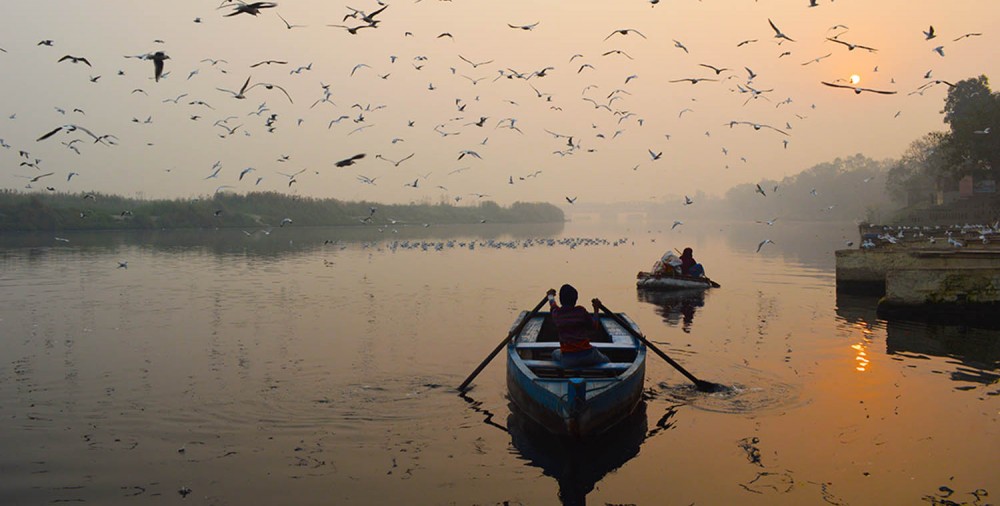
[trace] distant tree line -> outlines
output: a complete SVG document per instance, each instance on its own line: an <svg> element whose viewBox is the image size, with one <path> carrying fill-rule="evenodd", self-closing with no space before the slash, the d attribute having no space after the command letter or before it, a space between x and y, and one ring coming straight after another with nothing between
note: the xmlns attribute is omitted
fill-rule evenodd
<svg viewBox="0 0 1000 506"><path fill-rule="evenodd" d="M474 206L454 206L447 203L429 204L383 204L372 202L355 202L284 195L272 192L255 192L246 194L222 193L203 199L145 200L97 193L76 194L60 193L24 193L10 189L0 191L0 230L17 231L117 229L172 229L176 228L275 227L289 220L296 226L450 224L489 222L510 223L540 223L565 221L563 211L551 204L517 202L506 208L491 201L484 201Z"/></svg>
<svg viewBox="0 0 1000 506"><path fill-rule="evenodd" d="M930 204L928 196L936 192L956 190L960 179L971 174L976 180L997 178L993 168L1000 167L1000 93L990 91L988 77L982 75L952 84L941 81L931 81L926 86L942 85L950 87L941 113L950 130L929 133L914 141L899 159L876 161L860 154L817 165L803 172L778 181L770 180L735 186L721 199L707 209L717 217L747 217L749 212L758 221L760 216L780 217L784 220L862 220L875 223L891 222L907 215L906 211Z"/></svg>

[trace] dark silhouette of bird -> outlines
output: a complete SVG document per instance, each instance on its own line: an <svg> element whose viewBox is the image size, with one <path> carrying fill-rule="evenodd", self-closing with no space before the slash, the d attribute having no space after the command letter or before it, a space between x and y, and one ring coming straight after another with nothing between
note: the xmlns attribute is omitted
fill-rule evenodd
<svg viewBox="0 0 1000 506"><path fill-rule="evenodd" d="M856 94L860 94L864 91L882 94L895 94L898 92L894 91L877 90L873 89L851 86L847 85L843 85L821 81L822 84L833 87L849 89L853 90Z"/></svg>
<svg viewBox="0 0 1000 506"><path fill-rule="evenodd" d="M70 55L66 55L62 57L56 62L61 62L69 60L72 63L83 63L88 66L92 66L90 62L84 57L78 57Z"/></svg>
<svg viewBox="0 0 1000 506"><path fill-rule="evenodd" d="M152 60L154 64L154 81L158 82L163 73L164 65L164 60L171 58L162 51L157 51L157 52L147 55L146 54L146 58Z"/></svg>
<svg viewBox="0 0 1000 506"><path fill-rule="evenodd" d="M224 16L229 17L244 13L255 16L259 14L261 9L277 7L277 3L273 2L257 2L249 3L239 2L234 7L234 11Z"/></svg>
<svg viewBox="0 0 1000 506"><path fill-rule="evenodd" d="M346 159L341 160L335 163L335 167L345 167L350 166L355 164L357 160L363 159L366 155L363 153L357 154L353 156Z"/></svg>

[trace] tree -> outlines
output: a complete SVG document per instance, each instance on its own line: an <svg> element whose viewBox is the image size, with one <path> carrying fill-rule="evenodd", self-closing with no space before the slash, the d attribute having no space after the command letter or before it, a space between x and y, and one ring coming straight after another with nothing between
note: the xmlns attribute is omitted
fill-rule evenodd
<svg viewBox="0 0 1000 506"><path fill-rule="evenodd" d="M949 160L951 147L946 143L951 134L944 132L931 132L912 142L899 161L895 163L888 172L885 185L891 199L895 202L904 205L908 204L908 196L914 194L928 194L932 192L942 179L948 177Z"/></svg>
<svg viewBox="0 0 1000 506"><path fill-rule="evenodd" d="M946 150L948 155L946 171L958 178L968 174L977 174L1000 166L1000 143L998 139L1000 123L1000 93L991 93L987 76L982 75L978 77L961 81L949 89L943 110L944 120L951 128L947 137L942 139L941 146Z"/></svg>

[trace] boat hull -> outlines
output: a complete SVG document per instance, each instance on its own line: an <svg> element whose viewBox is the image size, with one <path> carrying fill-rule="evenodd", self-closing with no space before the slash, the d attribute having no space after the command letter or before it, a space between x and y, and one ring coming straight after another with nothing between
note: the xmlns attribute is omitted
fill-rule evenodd
<svg viewBox="0 0 1000 506"><path fill-rule="evenodd" d="M640 272L637 276L637 288L653 290L676 290L705 289L713 287L712 282L709 278L677 275L658 275L646 272Z"/></svg>
<svg viewBox="0 0 1000 506"><path fill-rule="evenodd" d="M555 362L523 358L535 352L557 348L559 343L542 343L534 341L547 313L539 313L508 346L507 363L507 384L510 398L524 414L553 434L577 437L601 434L628 416L640 402L644 384L646 348L643 344L628 334L626 330L609 318L602 318L601 323L611 338L611 342L593 344L614 360L630 359L591 368L561 369Z"/></svg>

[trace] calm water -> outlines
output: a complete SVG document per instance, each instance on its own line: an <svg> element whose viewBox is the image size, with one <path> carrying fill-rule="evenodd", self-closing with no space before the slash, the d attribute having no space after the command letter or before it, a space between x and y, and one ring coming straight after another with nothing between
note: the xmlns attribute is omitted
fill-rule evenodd
<svg viewBox="0 0 1000 506"><path fill-rule="evenodd" d="M74 234L4 235L0 243L0 504L176 504L182 499L192 504L457 504L838 504L989 504L1000 491L1000 331L879 321L874 313L876 299L836 295L833 252L856 234L854 225L691 225L671 232L668 222L508 227L397 227L399 231L281 228L268 233L233 231ZM650 354L645 403L619 430L587 445L569 445L540 434L508 405L501 358L486 367L466 397L454 390L506 334L516 315L563 282L575 283L584 301L596 295L611 309L628 313L662 349L700 378L735 386L732 394L699 394L679 373ZM674 297L636 293L634 278L668 248L690 246L722 289ZM754 251L764 236L776 242Z"/></svg>

